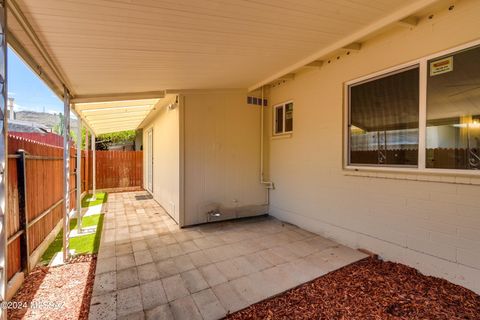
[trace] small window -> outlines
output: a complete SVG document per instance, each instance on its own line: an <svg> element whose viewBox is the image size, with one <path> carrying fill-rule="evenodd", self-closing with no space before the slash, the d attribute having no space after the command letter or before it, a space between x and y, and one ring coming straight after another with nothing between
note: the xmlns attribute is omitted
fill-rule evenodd
<svg viewBox="0 0 480 320"><path fill-rule="evenodd" d="M480 168L480 46L469 49L428 61L427 99L426 168L473 170Z"/></svg>
<svg viewBox="0 0 480 320"><path fill-rule="evenodd" d="M293 130L293 102L288 102L283 104L277 105L274 108L274 134L277 135L288 133L291 133Z"/></svg>
<svg viewBox="0 0 480 320"><path fill-rule="evenodd" d="M349 164L358 165L397 166L418 166L419 116L419 69L418 65L349 86L349 121L348 125L349 133Z"/></svg>

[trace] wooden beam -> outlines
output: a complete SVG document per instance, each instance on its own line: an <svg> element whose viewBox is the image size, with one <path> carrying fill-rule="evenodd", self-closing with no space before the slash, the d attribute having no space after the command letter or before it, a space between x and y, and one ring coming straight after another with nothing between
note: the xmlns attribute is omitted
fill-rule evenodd
<svg viewBox="0 0 480 320"><path fill-rule="evenodd" d="M419 18L414 16L410 16L398 21L397 24L398 25L400 26L409 28L417 26L419 21Z"/></svg>
<svg viewBox="0 0 480 320"><path fill-rule="evenodd" d="M116 114L113 118L112 113L108 114L95 115L89 114L90 115L85 115L85 119L90 122L103 121L101 120L115 121L125 119L144 119L146 115L146 111L141 113L135 114L124 113Z"/></svg>
<svg viewBox="0 0 480 320"><path fill-rule="evenodd" d="M155 104L149 102L142 105L129 105L125 102L123 106L116 106L109 104L102 105L96 104L92 105L82 104L78 105L77 110L81 112L85 113L85 115L90 114L95 114L98 112L114 112L118 113L122 112L122 113L130 111L138 111L143 110L143 111L151 109Z"/></svg>
<svg viewBox="0 0 480 320"><path fill-rule="evenodd" d="M140 123L143 119L144 117L139 118L123 119L118 119L114 117L111 118L113 119L108 120L104 119L100 120L89 120L90 124L95 127L97 128L103 125L107 125L114 126L120 124L136 123Z"/></svg>
<svg viewBox="0 0 480 320"><path fill-rule="evenodd" d="M320 68L323 64L324 62L321 60L316 60L314 61L313 61L305 65L305 67L313 67Z"/></svg>
<svg viewBox="0 0 480 320"><path fill-rule="evenodd" d="M119 101L136 100L147 99L159 99L165 97L165 91L151 91L149 92L139 92L121 93L99 94L94 94L78 95L73 98L71 102L79 104L82 103L93 103L100 102Z"/></svg>
<svg viewBox="0 0 480 320"><path fill-rule="evenodd" d="M256 90L264 85L271 83L277 79L282 75L292 72L301 68L310 62L329 55L338 50L350 44L358 41L373 33L378 31L408 16L412 15L428 6L437 2L439 0L418 0L390 14L388 14L376 20L372 23L327 46L321 48L316 52L301 60L283 69L261 81L254 84L248 88L249 92Z"/></svg>
<svg viewBox="0 0 480 320"><path fill-rule="evenodd" d="M341 48L344 50L351 51L359 51L361 48L361 43L357 42L353 42L355 43L352 43Z"/></svg>
<svg viewBox="0 0 480 320"><path fill-rule="evenodd" d="M295 74L294 73L290 73L288 74L287 74L278 78L277 80L276 78L276 81L289 80L293 80L295 78Z"/></svg>

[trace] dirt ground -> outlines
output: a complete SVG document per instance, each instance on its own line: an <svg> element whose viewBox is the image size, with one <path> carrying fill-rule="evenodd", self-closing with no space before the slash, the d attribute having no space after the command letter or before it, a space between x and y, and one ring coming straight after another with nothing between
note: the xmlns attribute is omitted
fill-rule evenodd
<svg viewBox="0 0 480 320"><path fill-rule="evenodd" d="M92 255L75 256L68 264L55 267L36 267L25 279L24 284L11 301L15 308L8 309L8 319L88 319L88 315L94 280L94 276L96 264L96 256Z"/></svg>
<svg viewBox="0 0 480 320"><path fill-rule="evenodd" d="M367 258L274 297L250 306L226 317L231 320L260 319L356 319L443 319L447 320L460 319L480 320L480 296L471 291L442 279L423 275L416 270L401 264L386 262L373 258Z"/></svg>

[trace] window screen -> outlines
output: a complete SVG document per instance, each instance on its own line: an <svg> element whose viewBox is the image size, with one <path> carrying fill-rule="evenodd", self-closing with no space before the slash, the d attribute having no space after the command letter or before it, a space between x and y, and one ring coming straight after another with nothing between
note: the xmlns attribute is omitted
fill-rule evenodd
<svg viewBox="0 0 480 320"><path fill-rule="evenodd" d="M419 97L419 69L417 65L385 76L349 86L349 164L417 166L418 162Z"/></svg>

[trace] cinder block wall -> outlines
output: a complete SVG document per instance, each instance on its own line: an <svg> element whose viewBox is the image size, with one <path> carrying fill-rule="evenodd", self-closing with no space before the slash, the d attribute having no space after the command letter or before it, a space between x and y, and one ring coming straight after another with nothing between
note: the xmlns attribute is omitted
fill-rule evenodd
<svg viewBox="0 0 480 320"><path fill-rule="evenodd" d="M370 172L347 172L342 169L343 93L344 82L456 46L480 38L480 1L460 1L451 12L445 7L434 13L433 19L423 18L416 28L395 27L365 42L359 52L332 58L332 62L319 69L298 74L293 80L271 89L269 100L270 105L289 100L294 100L294 134L290 137L277 138L271 136L272 112L271 107L265 122L269 132L266 142L269 147L269 173L277 188L271 194L270 213L279 218L334 239L349 246L364 248L380 254L383 258L407 264L427 274L442 277L480 293L480 177L468 177Z"/></svg>

